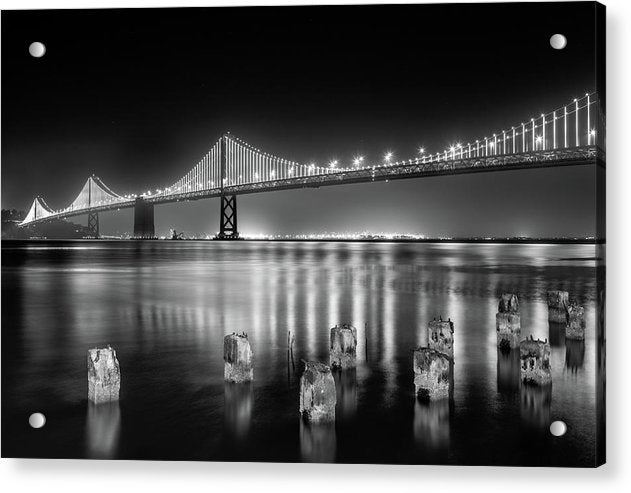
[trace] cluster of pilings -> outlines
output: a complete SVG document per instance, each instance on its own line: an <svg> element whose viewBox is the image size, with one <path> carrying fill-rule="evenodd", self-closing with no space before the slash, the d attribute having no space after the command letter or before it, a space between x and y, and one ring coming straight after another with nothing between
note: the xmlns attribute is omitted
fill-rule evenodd
<svg viewBox="0 0 631 493"><path fill-rule="evenodd" d="M300 382L299 412L307 422L335 421L336 387L331 369L341 371L354 369L356 365L357 332L355 328L346 324L333 327L330 331L330 348L329 365L315 361L304 361L304 369ZM88 350L88 399L96 404L118 400L120 388L120 366L114 349L108 346L104 348L97 348ZM224 367L224 380L231 383L240 384L252 381L254 377L254 363L253 354L247 334L243 332L227 334L223 339ZM288 350L293 360L293 339L288 333Z"/></svg>
<svg viewBox="0 0 631 493"><path fill-rule="evenodd" d="M548 317L551 341L547 339L541 340L532 336L522 339L518 298L514 293L501 294L496 321L498 356L498 389L503 392L521 390L522 418L540 428L549 423L550 411L552 376L550 361L551 342L559 339L559 333L565 337L566 353L566 367L573 371L582 365L582 359L584 351L585 325L585 308L571 300L567 291L553 290L547 292Z"/></svg>
<svg viewBox="0 0 631 493"><path fill-rule="evenodd" d="M300 380L299 412L306 423L314 423L333 422L336 417L335 411L337 399L336 383L333 375L333 371L343 372L349 370L353 370L356 366L357 332L354 326L346 324L340 324L330 329L329 365L315 361L304 361L304 370Z"/></svg>
<svg viewBox="0 0 631 493"><path fill-rule="evenodd" d="M577 372L582 366L584 361L585 347L585 309L575 301L571 300L567 291L554 290L548 292L548 313L550 328L550 337L555 336L555 340L558 344L564 339L565 343L566 355L565 366L572 372Z"/></svg>
<svg viewBox="0 0 631 493"><path fill-rule="evenodd" d="M496 325L498 356L498 373L500 358L509 362L513 361L512 354L517 358L515 351L519 352L520 376L521 382L525 384L544 385L551 383L550 357L550 345L547 338L542 341L532 337L521 340L521 320L518 296L513 293L503 293L500 298L496 318ZM548 316L557 317L556 311ZM554 301L562 304L562 299Z"/></svg>
<svg viewBox="0 0 631 493"><path fill-rule="evenodd" d="M498 358L498 386L510 387L517 376L522 384L522 408L531 409L538 402L549 402L552 379L550 363L550 344L547 338L542 341L531 336L522 340L518 296L512 293L504 293L500 297L496 319ZM319 433L317 429L310 428L311 424L335 422L337 398L335 372L341 376L351 374L354 381L355 375L357 344L357 330L352 325L340 324L330 329L329 364L318 361L303 361L304 369L300 379L299 412L302 418L301 432L314 440L320 435L330 437L330 433ZM438 402L453 398L454 382L454 322L440 317L429 322L427 329L427 344L413 350L414 387L418 402ZM88 383L88 400L95 404L113 403L119 400L121 376L120 366L115 349L108 347L89 349L87 355ZM254 379L254 359L247 333L233 333L225 336L223 340L224 366L224 380L232 385L246 384ZM547 298L549 323L564 325L566 343L584 344L585 335L585 309L575 302L570 302L568 291L548 291ZM293 335L288 331L287 347L288 359L293 366ZM545 395L533 394L533 387L546 390ZM505 372L500 366L508 361L510 364ZM346 381L340 376L339 382Z"/></svg>
<svg viewBox="0 0 631 493"><path fill-rule="evenodd" d="M554 290L548 292L548 318L550 322L560 324L565 327L565 335L566 339L577 340L584 340L585 336L585 329L584 308L573 301L569 301L569 295L567 291Z"/></svg>

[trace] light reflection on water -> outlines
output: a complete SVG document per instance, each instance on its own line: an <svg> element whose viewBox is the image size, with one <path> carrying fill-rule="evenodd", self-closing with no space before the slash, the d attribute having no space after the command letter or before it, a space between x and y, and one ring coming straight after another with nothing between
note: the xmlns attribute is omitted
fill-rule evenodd
<svg viewBox="0 0 631 493"><path fill-rule="evenodd" d="M594 460L595 424L595 333L596 309L595 246L579 245L423 244L400 243L132 242L78 242L3 242L2 269L3 383L3 450L6 455L69 457L107 457L156 459L329 461L358 462L539 464L530 448L552 447L545 433L549 419L563 418L572 431L543 458L555 464L591 464ZM297 418L300 359L328 360L329 327L346 321L358 329L358 370L335 376L338 390L337 424L332 428L308 426ZM520 389L518 362L497 352L495 328L496 299L503 290L519 294L523 335L550 339L553 385L549 397ZM453 402L427 405L414 402L411 349L427 341L426 324L438 315L455 321L455 354ZM86 405L85 350L108 343L117 349L122 371L121 403L114 413L94 409ZM246 388L229 386L223 382L222 336L232 331L248 333L255 356L255 381ZM579 344L565 340L562 329L547 324L546 290L562 288L586 307L586 340ZM12 424L35 409L59 419L49 420L47 433L35 436ZM287 331L294 333L294 366L287 359ZM522 439L533 427L542 432L537 441Z"/></svg>
<svg viewBox="0 0 631 493"><path fill-rule="evenodd" d="M100 459L112 459L116 458L120 432L120 406L119 402L113 402L96 405L88 402L87 409L87 428L86 432L87 444L86 457Z"/></svg>

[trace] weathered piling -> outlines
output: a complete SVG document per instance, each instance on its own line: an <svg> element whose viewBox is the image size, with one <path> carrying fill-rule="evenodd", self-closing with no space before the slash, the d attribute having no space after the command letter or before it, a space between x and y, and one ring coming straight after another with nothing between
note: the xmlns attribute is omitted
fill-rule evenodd
<svg viewBox="0 0 631 493"><path fill-rule="evenodd" d="M454 356L454 336L454 323L449 319L445 322L440 317L439 320L430 321L428 325L428 336L429 348L445 355L450 359L453 360Z"/></svg>
<svg viewBox="0 0 631 493"><path fill-rule="evenodd" d="M415 376L414 380L415 390L417 397L422 400L436 400L450 398L452 373L452 361L447 355L431 348L425 348L421 347L414 351L414 372Z"/></svg>
<svg viewBox="0 0 631 493"><path fill-rule="evenodd" d="M575 303L573 303L568 306L567 317L567 324L565 330L566 339L581 340L585 340L585 311L583 307Z"/></svg>
<svg viewBox="0 0 631 493"><path fill-rule="evenodd" d="M287 342L287 367L288 385L290 382L290 367L292 372L295 372L295 366L293 354L293 346L295 339L294 334L291 333L291 331L288 331ZM291 367L290 365L291 362Z"/></svg>
<svg viewBox="0 0 631 493"><path fill-rule="evenodd" d="M323 422L335 420L336 391L335 382L329 366L319 362L305 362L305 368L300 380L300 395L299 410L304 419L313 422Z"/></svg>
<svg viewBox="0 0 631 493"><path fill-rule="evenodd" d="M107 348L96 348L88 350L87 355L88 383L88 399L96 404L104 403L119 400L120 384L121 378L119 362L116 355L116 351L108 345Z"/></svg>
<svg viewBox="0 0 631 493"><path fill-rule="evenodd" d="M519 313L519 305L518 298L515 294L507 293L502 293L498 307L498 313Z"/></svg>
<svg viewBox="0 0 631 493"><path fill-rule="evenodd" d="M568 303L568 291L553 290L547 292L548 316L548 321L559 323L566 323Z"/></svg>
<svg viewBox="0 0 631 493"><path fill-rule="evenodd" d="M247 335L243 333L241 334L232 333L224 337L224 377L225 381L239 383L253 380L253 355Z"/></svg>
<svg viewBox="0 0 631 493"><path fill-rule="evenodd" d="M550 346L547 340L543 341L539 339L535 340L532 337L521 342L520 347L521 371L521 381L527 384L544 385L551 383L550 354Z"/></svg>
<svg viewBox="0 0 631 493"><path fill-rule="evenodd" d="M520 315L513 313L496 313L497 347L503 351L508 351L519 347L521 338L520 319Z"/></svg>
<svg viewBox="0 0 631 493"><path fill-rule="evenodd" d="M330 367L336 369L341 369L354 368L356 364L357 330L352 325L345 324L333 326L330 330Z"/></svg>
<svg viewBox="0 0 631 493"><path fill-rule="evenodd" d="M503 351L507 351L519 347L521 336L520 324L519 305L517 296L509 293L503 293L500 299L496 316L497 346Z"/></svg>

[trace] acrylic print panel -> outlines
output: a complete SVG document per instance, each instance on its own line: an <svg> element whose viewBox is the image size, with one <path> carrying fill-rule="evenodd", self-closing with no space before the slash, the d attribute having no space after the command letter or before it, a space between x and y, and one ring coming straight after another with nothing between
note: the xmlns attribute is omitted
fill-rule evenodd
<svg viewBox="0 0 631 493"><path fill-rule="evenodd" d="M2 455L8 457L546 466L592 467L604 463L604 191L605 159L604 8L596 3L541 3L109 10L3 11L2 21Z"/></svg>

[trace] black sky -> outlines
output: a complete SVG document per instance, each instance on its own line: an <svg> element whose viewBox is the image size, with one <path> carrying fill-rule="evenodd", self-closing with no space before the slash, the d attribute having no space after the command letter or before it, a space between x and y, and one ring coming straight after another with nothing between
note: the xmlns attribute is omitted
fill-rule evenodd
<svg viewBox="0 0 631 493"><path fill-rule="evenodd" d="M169 185L189 170L226 129L257 147L292 160L325 163L333 157L348 163L358 152L371 159L390 149L400 158L414 157L419 145L434 153L453 143L471 141L545 112L595 89L595 3L563 3L391 6L237 8L2 12L2 207L27 208L35 195L42 195L54 209L68 205L92 172L121 194ZM240 229L245 232L292 233L311 231L393 231L442 235L593 235L595 227L595 188L593 167L493 173L254 195L240 199ZM217 200L157 207L156 231L163 235L171 226L186 232L215 232L218 225ZM103 233L132 230L130 212L101 215ZM34 40L45 42L48 51L42 59L30 58L27 47ZM568 36L568 48L553 51L548 40L556 32Z"/></svg>

